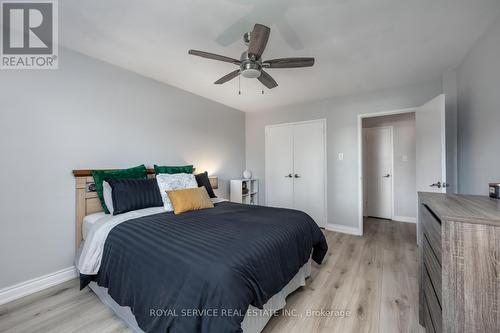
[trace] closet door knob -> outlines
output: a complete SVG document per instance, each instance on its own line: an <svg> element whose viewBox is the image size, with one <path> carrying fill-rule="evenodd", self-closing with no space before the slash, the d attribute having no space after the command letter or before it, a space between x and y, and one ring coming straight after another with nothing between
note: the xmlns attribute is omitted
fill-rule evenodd
<svg viewBox="0 0 500 333"><path fill-rule="evenodd" d="M296 174L293 176L296 178L300 178L300 175Z"/></svg>
<svg viewBox="0 0 500 333"><path fill-rule="evenodd" d="M292 174L291 173L287 175L286 174L285 178L292 178Z"/></svg>

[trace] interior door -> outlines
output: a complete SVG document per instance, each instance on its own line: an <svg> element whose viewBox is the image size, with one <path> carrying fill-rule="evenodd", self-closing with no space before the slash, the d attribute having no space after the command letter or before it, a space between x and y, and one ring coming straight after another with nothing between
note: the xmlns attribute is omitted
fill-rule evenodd
<svg viewBox="0 0 500 333"><path fill-rule="evenodd" d="M266 155L265 159L266 179L266 199L267 205L272 207L293 208L293 126L273 126L271 127L266 127L265 139L266 141Z"/></svg>
<svg viewBox="0 0 500 333"><path fill-rule="evenodd" d="M364 146L364 150L365 198L365 214L368 216L387 219L392 219L392 189L393 173L392 166L393 162L392 129L389 127L380 127L378 128L368 128L364 129L365 139Z"/></svg>
<svg viewBox="0 0 500 333"><path fill-rule="evenodd" d="M325 121L313 121L315 122L298 123L293 126L293 138L294 172L293 176L294 186L294 208L305 212L313 218L320 227L326 227L326 202L325 194L326 186L325 167L326 155L325 151L326 137Z"/></svg>
<svg viewBox="0 0 500 333"><path fill-rule="evenodd" d="M446 173L446 155L445 96L443 93L416 110L416 184L417 191L446 193L447 184Z"/></svg>

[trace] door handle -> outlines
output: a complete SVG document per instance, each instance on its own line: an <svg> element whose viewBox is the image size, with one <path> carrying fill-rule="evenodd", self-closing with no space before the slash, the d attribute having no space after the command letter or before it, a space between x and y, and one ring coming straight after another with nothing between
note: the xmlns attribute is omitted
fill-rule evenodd
<svg viewBox="0 0 500 333"><path fill-rule="evenodd" d="M428 186L433 187L442 188L443 186L443 184L439 181L436 183L434 183Z"/></svg>
<svg viewBox="0 0 500 333"><path fill-rule="evenodd" d="M291 173L287 175L286 174L285 178L292 178L292 174Z"/></svg>
<svg viewBox="0 0 500 333"><path fill-rule="evenodd" d="M295 174L294 177L296 178L300 178L301 176L297 174Z"/></svg>
<svg viewBox="0 0 500 333"><path fill-rule="evenodd" d="M445 188L450 187L450 184L445 182L441 183L439 180L438 182L430 185L430 187Z"/></svg>
<svg viewBox="0 0 500 333"><path fill-rule="evenodd" d="M386 178L390 178L390 174L387 174L382 177Z"/></svg>

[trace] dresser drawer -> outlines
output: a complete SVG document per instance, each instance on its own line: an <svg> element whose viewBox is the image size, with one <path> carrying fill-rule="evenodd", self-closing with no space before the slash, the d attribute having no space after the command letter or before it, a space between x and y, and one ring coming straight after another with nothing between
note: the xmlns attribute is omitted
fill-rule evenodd
<svg viewBox="0 0 500 333"><path fill-rule="evenodd" d="M423 323L425 327L426 331L426 333L433 333L435 332L431 317L427 303L428 303L424 295L424 302L423 319Z"/></svg>
<svg viewBox="0 0 500 333"><path fill-rule="evenodd" d="M500 286L499 282L500 268L500 202L485 196L475 196L419 192L418 218L419 254L419 322L431 331L451 333L484 332L500 332L500 315L499 304Z"/></svg>
<svg viewBox="0 0 500 333"><path fill-rule="evenodd" d="M437 296L439 303L442 308L442 268L437 259L436 256L431 247L426 236L424 235L422 243L423 248L422 253L424 266L428 274L433 288Z"/></svg>
<svg viewBox="0 0 500 333"><path fill-rule="evenodd" d="M424 265L423 270L423 275L422 273L423 279L422 283L423 285L423 290L425 305L428 309L431 319L433 325L434 331L438 333L442 332L442 310L433 287L427 270ZM424 314L424 321L425 319L425 312Z"/></svg>
<svg viewBox="0 0 500 333"><path fill-rule="evenodd" d="M433 250L440 265L441 265L441 259L442 255L441 248L442 248L441 241L441 222L437 216L433 213L427 205L422 204L420 208L419 216L420 220L420 224L423 230L423 234L427 237L428 242Z"/></svg>

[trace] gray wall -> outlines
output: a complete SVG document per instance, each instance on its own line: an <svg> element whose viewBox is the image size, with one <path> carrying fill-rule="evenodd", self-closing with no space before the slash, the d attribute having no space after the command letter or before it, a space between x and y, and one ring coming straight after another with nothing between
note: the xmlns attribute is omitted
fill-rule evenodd
<svg viewBox="0 0 500 333"><path fill-rule="evenodd" d="M328 223L353 227L357 227L358 221L358 156L357 115L362 114L386 111L418 106L423 104L442 92L442 82L440 81L408 86L367 94L317 101L309 103L284 107L268 112L246 114L246 167L253 171L255 176L262 180L261 187L265 186L265 157L264 130L266 125L325 118L327 119L328 205ZM344 161L337 160L337 155L340 151L344 153ZM261 202L265 203L265 192L261 191Z"/></svg>
<svg viewBox="0 0 500 333"><path fill-rule="evenodd" d="M458 77L459 145L459 193L476 194L488 194L488 182L500 182L500 146L499 142L500 122L500 17L490 29L477 43L458 69Z"/></svg>
<svg viewBox="0 0 500 333"><path fill-rule="evenodd" d="M393 126L393 148L394 154L393 158L394 162L393 178L394 186L394 215L397 217L403 217L416 218L416 204L417 200L416 191L416 144L415 113L406 113L394 115L367 118L363 119L363 128L368 128L389 126ZM402 159L404 155L407 157L406 161ZM370 199L365 197L365 201Z"/></svg>
<svg viewBox="0 0 500 333"><path fill-rule="evenodd" d="M207 170L225 180L240 176L244 168L245 130L244 113L133 73L70 51L61 50L59 71L1 71L0 78L0 152L2 166L0 194L0 288L56 271L73 265L75 236L74 218L75 214L75 185L71 170L81 168L118 168L157 163L176 164L192 163L200 170ZM228 192L227 181L222 181L222 192Z"/></svg>

